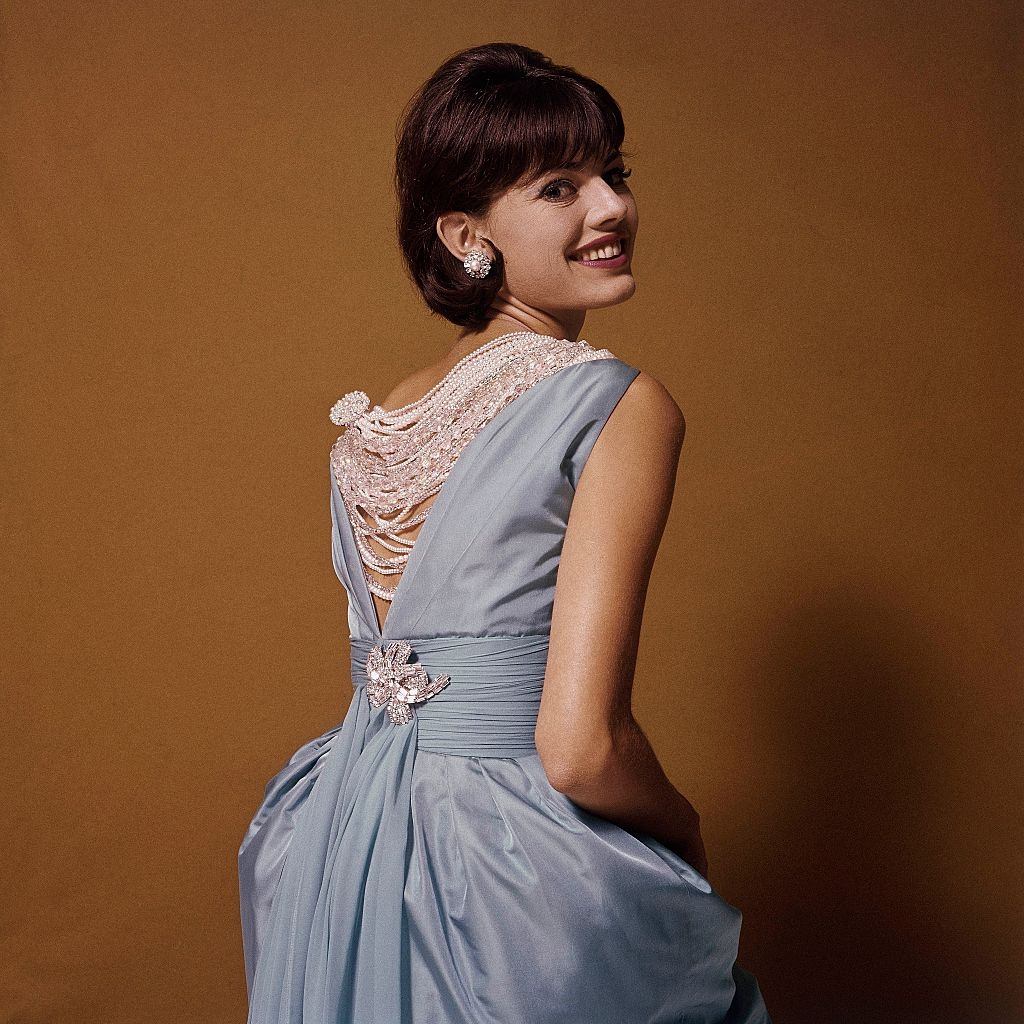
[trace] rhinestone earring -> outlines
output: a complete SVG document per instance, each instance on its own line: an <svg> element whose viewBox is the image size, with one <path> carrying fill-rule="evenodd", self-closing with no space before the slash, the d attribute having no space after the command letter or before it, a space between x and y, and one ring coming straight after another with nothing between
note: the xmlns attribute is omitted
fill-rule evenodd
<svg viewBox="0 0 1024 1024"><path fill-rule="evenodd" d="M478 249L473 249L469 251L464 259L463 264L467 274L471 277L477 279L485 278L491 270L492 262L485 252Z"/></svg>

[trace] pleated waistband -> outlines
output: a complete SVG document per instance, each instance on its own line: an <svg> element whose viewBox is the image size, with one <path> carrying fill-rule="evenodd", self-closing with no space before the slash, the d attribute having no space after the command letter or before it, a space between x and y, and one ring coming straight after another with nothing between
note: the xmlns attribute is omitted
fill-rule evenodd
<svg viewBox="0 0 1024 1024"><path fill-rule="evenodd" d="M452 679L446 687L413 708L418 730L417 749L470 756L513 757L536 753L535 732L548 654L549 634L515 636L410 638L410 663L420 663L431 680L444 673ZM351 638L351 679L359 697L367 684L366 659L374 645L385 647L396 640L376 641Z"/></svg>

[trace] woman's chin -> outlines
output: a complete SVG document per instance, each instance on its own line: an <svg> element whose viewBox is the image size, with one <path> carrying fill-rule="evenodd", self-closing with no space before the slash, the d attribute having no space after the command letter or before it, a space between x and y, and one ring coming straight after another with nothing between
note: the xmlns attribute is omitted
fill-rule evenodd
<svg viewBox="0 0 1024 1024"><path fill-rule="evenodd" d="M594 289L593 301L587 304L590 309L604 308L620 304L631 298L635 292L637 286L635 278L629 273L623 273L613 281L606 282L603 288Z"/></svg>

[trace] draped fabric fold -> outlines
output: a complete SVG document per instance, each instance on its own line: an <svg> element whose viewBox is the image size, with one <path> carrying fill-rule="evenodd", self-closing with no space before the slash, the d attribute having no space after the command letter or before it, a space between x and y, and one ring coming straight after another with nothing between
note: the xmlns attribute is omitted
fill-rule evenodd
<svg viewBox="0 0 1024 1024"><path fill-rule="evenodd" d="M432 678L442 671L453 677L451 685L415 708L410 723L393 725L382 708L371 708L366 698L366 660L374 642L351 638L353 701L343 722L315 747L323 758L309 806L288 835L289 853L280 876L265 935L259 934L252 914L245 932L248 958L252 963L249 1024L332 1024L338 1021L399 1021L411 1019L410 963L407 950L395 947L395 937L407 934L404 899L411 849L411 788L417 748L465 756L516 757L535 753L534 734L547 656L548 634L509 637L445 637L411 641L414 656ZM239 863L257 863L256 850L243 843ZM254 842L260 833L255 827L249 830ZM329 829L320 828L325 817L331 821Z"/></svg>

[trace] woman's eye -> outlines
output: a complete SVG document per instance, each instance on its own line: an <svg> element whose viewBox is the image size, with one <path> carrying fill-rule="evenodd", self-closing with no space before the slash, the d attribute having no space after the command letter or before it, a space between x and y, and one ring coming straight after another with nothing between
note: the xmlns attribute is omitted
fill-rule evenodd
<svg viewBox="0 0 1024 1024"><path fill-rule="evenodd" d="M542 197L554 200L565 198L557 191L563 186L574 187L572 182L566 179L558 179L548 184L541 192ZM632 175L632 168L615 168L605 174L615 179L611 184L621 184Z"/></svg>
<svg viewBox="0 0 1024 1024"><path fill-rule="evenodd" d="M558 199L563 197L556 194L552 194L551 190L563 185L567 185L572 186L572 182L565 179L560 179L550 183L550 184L545 187L541 194L543 197L551 199Z"/></svg>

